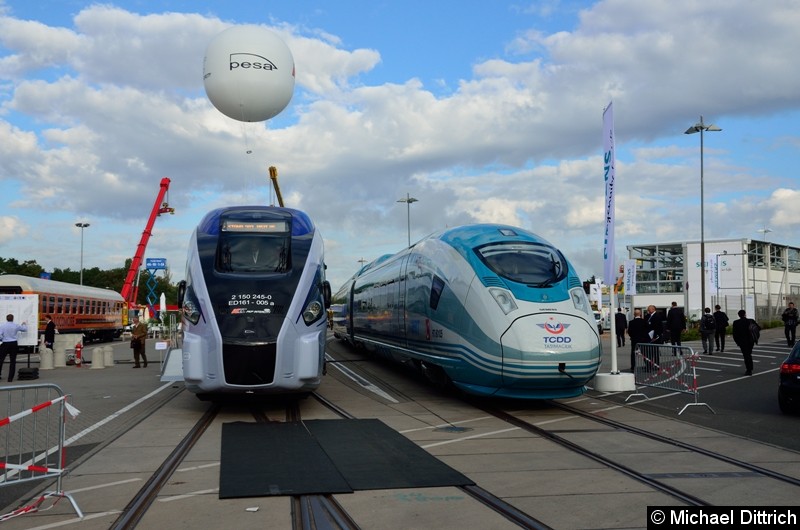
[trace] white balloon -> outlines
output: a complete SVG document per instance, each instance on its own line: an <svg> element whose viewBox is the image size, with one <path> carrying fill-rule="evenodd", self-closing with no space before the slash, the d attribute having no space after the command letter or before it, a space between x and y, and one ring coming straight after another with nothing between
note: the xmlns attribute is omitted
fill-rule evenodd
<svg viewBox="0 0 800 530"><path fill-rule="evenodd" d="M288 104L292 97L295 80L295 66L291 52L286 44L275 33L258 26L235 26L222 32L213 39L207 49L204 61L204 86L208 98L219 111L233 119L246 122L264 121L280 113Z"/></svg>

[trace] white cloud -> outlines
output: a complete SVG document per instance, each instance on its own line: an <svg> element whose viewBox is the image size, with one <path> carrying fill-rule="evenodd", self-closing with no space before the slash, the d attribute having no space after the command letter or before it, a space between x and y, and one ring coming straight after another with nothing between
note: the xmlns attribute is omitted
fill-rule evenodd
<svg viewBox="0 0 800 530"><path fill-rule="evenodd" d="M23 237L27 235L29 231L25 223L19 219L13 216L0 216L0 245L5 244L16 238ZM8 258L12 256L4 256Z"/></svg>

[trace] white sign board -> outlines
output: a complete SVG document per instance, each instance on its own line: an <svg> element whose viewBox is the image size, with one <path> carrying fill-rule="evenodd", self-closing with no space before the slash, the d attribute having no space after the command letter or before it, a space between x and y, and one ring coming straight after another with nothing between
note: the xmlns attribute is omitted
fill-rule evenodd
<svg viewBox="0 0 800 530"><path fill-rule="evenodd" d="M36 346L38 342L38 326L39 318L38 314L39 302L39 295L22 295L0 294L0 322L6 322L6 316L11 313L14 317L14 322L18 324L27 323L27 331L18 333L18 346Z"/></svg>

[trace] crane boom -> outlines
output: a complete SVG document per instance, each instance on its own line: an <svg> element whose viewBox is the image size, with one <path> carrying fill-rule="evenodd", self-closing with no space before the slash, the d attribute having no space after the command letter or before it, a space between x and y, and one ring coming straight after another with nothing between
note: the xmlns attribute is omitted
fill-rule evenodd
<svg viewBox="0 0 800 530"><path fill-rule="evenodd" d="M145 228L142 235L129 269L120 294L122 295L129 307L136 303L136 299L137 289L134 288L134 281L141 266L147 244L152 233L152 229L156 218L163 213L174 213L174 208L169 207L168 202L162 202L168 190L170 182L170 178L164 177L160 183L160 188Z"/></svg>
<svg viewBox="0 0 800 530"><path fill-rule="evenodd" d="M278 182L277 168L274 166L269 166L269 175L276 193L277 200L280 207L284 207L284 204L280 189Z"/></svg>

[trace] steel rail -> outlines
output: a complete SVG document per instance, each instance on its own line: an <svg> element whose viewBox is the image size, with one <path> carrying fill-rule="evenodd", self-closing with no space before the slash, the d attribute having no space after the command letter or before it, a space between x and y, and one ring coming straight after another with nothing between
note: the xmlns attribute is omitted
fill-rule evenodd
<svg viewBox="0 0 800 530"><path fill-rule="evenodd" d="M206 412L166 459L128 504L110 528L114 530L127 530L135 528L156 498L158 494L177 468L217 415L220 409L219 405L213 404Z"/></svg>

